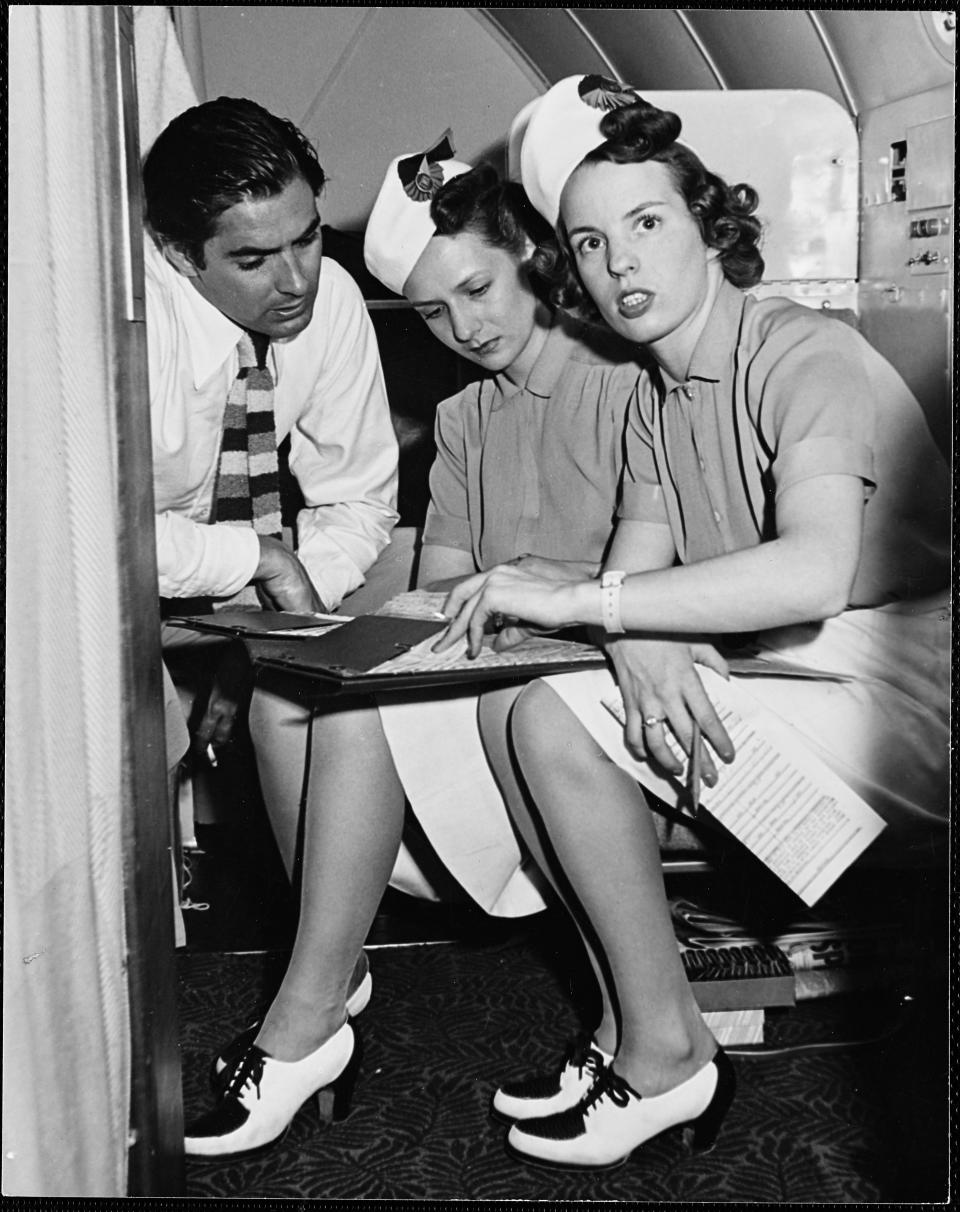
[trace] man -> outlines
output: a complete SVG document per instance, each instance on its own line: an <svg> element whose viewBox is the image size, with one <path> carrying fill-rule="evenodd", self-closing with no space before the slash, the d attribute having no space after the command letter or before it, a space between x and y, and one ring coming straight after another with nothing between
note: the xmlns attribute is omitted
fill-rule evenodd
<svg viewBox="0 0 960 1212"><path fill-rule="evenodd" d="M221 98L181 113L157 138L143 164L147 227L146 296L159 590L178 612L209 608L244 593L249 604L294 611L332 611L355 589L388 542L396 517L397 452L374 335L359 290L339 264L323 258L317 198L325 179L314 150L296 127L248 100ZM194 694L215 671L214 686L193 735L200 749L228 738L244 678L232 658L222 659L223 647L188 643L189 633L164 627L164 652L176 680ZM305 502L296 517L295 547L281 540L276 444L289 436L289 467ZM257 410L234 394L243 381L258 400ZM269 758L270 737L257 738L258 762Z"/></svg>

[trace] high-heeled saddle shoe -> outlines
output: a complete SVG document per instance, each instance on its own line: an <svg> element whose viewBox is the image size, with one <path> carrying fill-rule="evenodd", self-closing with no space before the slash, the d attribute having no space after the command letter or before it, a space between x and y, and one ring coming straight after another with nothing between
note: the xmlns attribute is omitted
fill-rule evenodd
<svg viewBox="0 0 960 1212"><path fill-rule="evenodd" d="M510 1121L519 1121L550 1116L576 1106L589 1093L601 1070L612 1062L613 1056L603 1051L587 1034L579 1034L568 1047L559 1070L503 1083L495 1092L492 1101L493 1112L499 1118Z"/></svg>
<svg viewBox="0 0 960 1212"><path fill-rule="evenodd" d="M688 1145L697 1152L711 1149L734 1096L736 1081L731 1061L720 1048L710 1062L690 1078L662 1095L642 1097L609 1065L602 1070L587 1096L574 1108L551 1116L513 1124L507 1136L507 1150L520 1159L559 1168L608 1168L623 1164L640 1145L669 1129L683 1126Z"/></svg>
<svg viewBox="0 0 960 1212"><path fill-rule="evenodd" d="M258 1010L252 1022L218 1053L211 1064L209 1076L211 1084L215 1089L218 1077L228 1065L232 1064L254 1043L263 1023L269 1004ZM366 1008L372 996L372 978L365 952L361 952L351 982L358 981L346 1000L345 1007L348 1018L354 1018Z"/></svg>
<svg viewBox="0 0 960 1212"><path fill-rule="evenodd" d="M253 1044L219 1076L217 1105L187 1126L185 1134L185 1154L196 1157L249 1156L277 1143L285 1134L300 1109L309 1098L317 1095L321 1121L341 1120L347 1116L359 1065L360 1049L357 1036L348 1022L323 1044L298 1062L285 1062L275 1059Z"/></svg>

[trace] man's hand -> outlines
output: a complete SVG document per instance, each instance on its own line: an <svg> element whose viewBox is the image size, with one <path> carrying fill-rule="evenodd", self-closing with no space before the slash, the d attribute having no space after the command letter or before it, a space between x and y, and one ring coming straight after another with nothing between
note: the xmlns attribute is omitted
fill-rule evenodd
<svg viewBox="0 0 960 1212"><path fill-rule="evenodd" d="M325 613L326 609L301 562L280 540L266 536L259 536L260 550L260 560L253 578L265 606L272 609L304 614L313 613Z"/></svg>
<svg viewBox="0 0 960 1212"><path fill-rule="evenodd" d="M204 714L194 732L193 745L198 752L205 753L209 745L219 746L225 744L231 737L237 718L246 708L253 686L253 670L243 643L235 643L228 646L218 665Z"/></svg>
<svg viewBox="0 0 960 1212"><path fill-rule="evenodd" d="M734 746L703 688L694 663L706 665L725 677L729 676L728 664L711 644L655 639L608 638L605 647L614 666L626 713L625 739L628 747L639 756L648 756L662 768L676 775L682 774L683 765L667 742L666 728L671 730L685 753L690 756L695 721L699 724L703 738L726 763L734 759ZM703 781L712 786L717 780L717 771L710 751L701 740L701 770Z"/></svg>

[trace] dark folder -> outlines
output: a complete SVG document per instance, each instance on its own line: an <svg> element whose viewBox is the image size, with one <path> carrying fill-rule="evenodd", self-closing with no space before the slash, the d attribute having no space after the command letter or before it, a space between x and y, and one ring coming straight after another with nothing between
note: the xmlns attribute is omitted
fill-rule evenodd
<svg viewBox="0 0 960 1212"><path fill-rule="evenodd" d="M333 627L324 635L297 636L298 630L317 627L318 619L279 612L223 612L217 614L167 619L170 624L244 640L255 667L297 675L313 683L325 693L364 693L422 689L483 681L517 681L579 669L599 667L605 663L602 652L585 644L532 637L517 649L503 655L485 652L478 661L460 660L454 668L413 669L391 672L377 668L446 628L446 621L378 615L362 616Z"/></svg>

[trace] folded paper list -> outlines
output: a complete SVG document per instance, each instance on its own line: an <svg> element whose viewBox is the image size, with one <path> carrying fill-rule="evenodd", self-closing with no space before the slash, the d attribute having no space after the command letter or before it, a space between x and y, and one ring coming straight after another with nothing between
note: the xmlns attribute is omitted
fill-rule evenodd
<svg viewBox="0 0 960 1212"><path fill-rule="evenodd" d="M798 735L755 700L733 678L728 682L708 668L698 669L707 692L734 745L737 756L729 766L718 763L717 786L702 788L701 805L799 896L808 905L813 905L881 832L886 825L876 812L804 744ZM622 700L618 693L603 704L622 724L624 717ZM657 776L644 777L644 764L637 763L634 770L639 780L662 791L662 780Z"/></svg>

